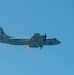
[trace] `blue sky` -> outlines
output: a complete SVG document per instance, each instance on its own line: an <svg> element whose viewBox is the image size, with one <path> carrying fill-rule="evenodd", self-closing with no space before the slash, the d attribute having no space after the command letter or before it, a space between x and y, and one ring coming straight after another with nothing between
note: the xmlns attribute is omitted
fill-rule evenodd
<svg viewBox="0 0 74 75"><path fill-rule="evenodd" d="M34 49L30 49L25 46L14 46L6 44L4 44L0 43L0 75L74 75L74 0L1 0L0 3L0 27L4 27L3 28L8 35L23 37L31 37L34 33L38 32L42 34L47 33L47 36L52 37L54 37L58 39L62 42L60 45L52 46L44 46L42 50L38 49L40 48Z"/></svg>

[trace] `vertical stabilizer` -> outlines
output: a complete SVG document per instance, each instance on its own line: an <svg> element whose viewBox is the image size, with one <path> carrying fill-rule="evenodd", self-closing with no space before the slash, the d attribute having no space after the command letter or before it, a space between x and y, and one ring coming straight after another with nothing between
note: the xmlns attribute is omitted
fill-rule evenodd
<svg viewBox="0 0 74 75"><path fill-rule="evenodd" d="M6 35L2 27L0 27L0 39L1 39L9 37L9 36Z"/></svg>

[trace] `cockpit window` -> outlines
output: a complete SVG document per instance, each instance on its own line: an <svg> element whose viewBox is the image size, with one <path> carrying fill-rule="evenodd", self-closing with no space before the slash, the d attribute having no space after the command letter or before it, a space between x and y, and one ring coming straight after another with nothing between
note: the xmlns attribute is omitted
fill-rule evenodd
<svg viewBox="0 0 74 75"><path fill-rule="evenodd" d="M56 38L53 39L56 40Z"/></svg>

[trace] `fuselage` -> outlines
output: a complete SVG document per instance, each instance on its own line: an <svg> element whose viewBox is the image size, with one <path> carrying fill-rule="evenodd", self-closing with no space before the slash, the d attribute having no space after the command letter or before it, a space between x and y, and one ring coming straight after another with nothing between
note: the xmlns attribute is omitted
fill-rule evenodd
<svg viewBox="0 0 74 75"><path fill-rule="evenodd" d="M61 42L54 38L47 38L45 43L42 39L41 41L39 40L31 42L30 43L30 38L19 38L21 37L15 38L8 37L6 38L0 39L0 43L1 42L13 45L29 45L29 47L39 47L43 45L54 45L62 43ZM15 39L15 40L14 41L14 39Z"/></svg>
<svg viewBox="0 0 74 75"><path fill-rule="evenodd" d="M26 38L14 37L6 35L3 30L1 26L0 29L0 42L13 45L27 45L29 47L33 47L34 48L39 47L43 47L45 45L54 45L62 43L61 42L54 38L50 38L45 35L47 34L43 35L40 35L40 33L36 33L30 38Z"/></svg>

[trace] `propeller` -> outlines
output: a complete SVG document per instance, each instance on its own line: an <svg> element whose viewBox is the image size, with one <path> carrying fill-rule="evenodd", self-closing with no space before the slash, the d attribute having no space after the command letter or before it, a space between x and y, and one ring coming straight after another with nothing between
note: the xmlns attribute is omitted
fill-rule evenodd
<svg viewBox="0 0 74 75"><path fill-rule="evenodd" d="M44 47L42 46L44 45L40 46L40 50Z"/></svg>
<svg viewBox="0 0 74 75"><path fill-rule="evenodd" d="M45 32L44 38L44 42L46 42L46 39L47 37Z"/></svg>

